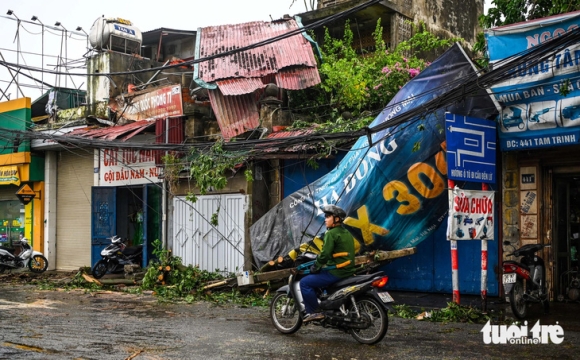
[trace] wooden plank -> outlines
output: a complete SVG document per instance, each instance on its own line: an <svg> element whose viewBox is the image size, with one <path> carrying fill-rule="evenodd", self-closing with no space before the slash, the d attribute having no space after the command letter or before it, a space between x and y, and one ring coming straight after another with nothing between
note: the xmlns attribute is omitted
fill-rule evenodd
<svg viewBox="0 0 580 360"><path fill-rule="evenodd" d="M355 258L355 264L358 265L365 263L374 262L381 262L398 258L411 255L416 253L416 246L411 248L406 248L398 250L384 251L380 250L365 256L359 256Z"/></svg>
<svg viewBox="0 0 580 360"><path fill-rule="evenodd" d="M416 247L397 250L385 251L380 250L367 255L355 257L355 265L359 265L374 262L383 262L402 257L411 255L416 253ZM253 275L255 284L274 280L278 280L289 276L294 269L286 269L267 272Z"/></svg>
<svg viewBox="0 0 580 360"><path fill-rule="evenodd" d="M254 274L254 282L257 283L265 282L267 281L281 279L285 277L288 277L295 268L290 268L292 269L286 269L267 272L259 274Z"/></svg>

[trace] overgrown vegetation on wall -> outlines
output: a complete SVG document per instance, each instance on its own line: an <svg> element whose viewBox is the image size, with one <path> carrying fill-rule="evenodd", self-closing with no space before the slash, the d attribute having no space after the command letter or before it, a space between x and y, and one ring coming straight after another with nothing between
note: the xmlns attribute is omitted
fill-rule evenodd
<svg viewBox="0 0 580 360"><path fill-rule="evenodd" d="M347 21L343 39L332 38L326 28L324 43L322 49L322 62L318 65L322 82L318 86L303 90L292 92L290 96L290 109L307 115L322 128L332 132L346 132L356 130L368 125L400 89L404 85L430 64L417 54L448 49L457 39L441 39L430 33L422 23L413 25L413 35L410 39L399 44L393 49L387 48L383 38L383 29L379 20L373 33L376 51L358 55L353 46L353 33ZM295 122L295 128L312 126L310 122Z"/></svg>

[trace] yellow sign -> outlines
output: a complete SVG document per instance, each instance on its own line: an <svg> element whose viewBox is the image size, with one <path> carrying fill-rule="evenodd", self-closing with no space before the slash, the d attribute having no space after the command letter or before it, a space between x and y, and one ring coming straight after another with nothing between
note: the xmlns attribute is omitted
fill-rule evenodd
<svg viewBox="0 0 580 360"><path fill-rule="evenodd" d="M16 193L16 195L23 204L26 205L34 198L36 197L36 193L32 190L28 184L24 184Z"/></svg>
<svg viewBox="0 0 580 360"><path fill-rule="evenodd" d="M20 181L18 167L14 165L12 166L4 166L0 167L0 185L10 185L8 184L20 185Z"/></svg>
<svg viewBox="0 0 580 360"><path fill-rule="evenodd" d="M34 197L36 195L34 191L32 190L28 184L26 184L20 188L16 193L16 195L30 195Z"/></svg>

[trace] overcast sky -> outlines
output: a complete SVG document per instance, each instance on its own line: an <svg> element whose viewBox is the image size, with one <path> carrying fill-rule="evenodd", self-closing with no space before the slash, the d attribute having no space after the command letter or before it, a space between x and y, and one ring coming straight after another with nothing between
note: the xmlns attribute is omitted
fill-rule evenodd
<svg viewBox="0 0 580 360"><path fill-rule="evenodd" d="M45 68L54 69L59 56L70 60L81 59L86 50L86 37L82 31L75 31L80 26L88 33L95 20L103 15L107 17L119 17L129 20L142 31L147 31L162 27L186 30L195 30L200 27L215 25L230 24L261 20L279 19L285 14L292 15L306 11L304 0L274 0L228 0L169 2L145 0L136 1L102 0L93 1L65 0L2 0L0 7L0 53L9 62L38 67L43 63ZM84 79L80 77L58 78L54 75L44 74L37 72L23 71L24 74L43 80L47 83L69 87L84 88ZM13 85L7 88L12 77L4 66L0 66L0 90L10 95L11 100L21 96ZM34 82L19 74L19 83L24 84L21 88L25 95L35 99L42 94L42 89L33 87ZM66 42L62 35L63 29L67 30ZM32 16L39 18L35 23L31 21ZM21 51L21 57L16 57L17 49ZM6 15L8 10L13 10L13 15ZM6 100L0 91L0 101ZM15 17L22 20L19 27ZM55 27L55 22L60 22L61 26ZM45 25L43 33L41 23ZM486 4L492 1L486 0Z"/></svg>

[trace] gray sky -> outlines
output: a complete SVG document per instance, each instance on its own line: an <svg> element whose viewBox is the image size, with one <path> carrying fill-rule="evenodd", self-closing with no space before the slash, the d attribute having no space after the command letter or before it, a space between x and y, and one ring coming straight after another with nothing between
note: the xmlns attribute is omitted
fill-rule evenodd
<svg viewBox="0 0 580 360"><path fill-rule="evenodd" d="M81 60L86 50L87 41L83 32L74 30L80 26L88 33L94 21L103 15L107 17L119 17L129 20L143 32L162 27L186 30L195 30L200 27L264 20L279 19L285 14L292 15L306 11L304 0L296 0L294 5L292 0L227 0L172 2L166 2L146 0L113 0L85 1L73 0L3 0L0 9L0 51L6 61L40 68L43 63L45 68L54 69L59 57L74 60ZM65 87L85 88L81 77L63 77L24 70L24 74L43 80L47 83ZM4 66L0 66L0 90L10 95L11 100L21 96L14 85L8 86L12 78ZM35 99L43 93L32 81L19 74L18 78L25 96ZM32 15L36 15L39 21L31 22ZM10 9L15 14L10 16L5 13ZM22 20L19 27L15 17ZM61 26L55 28L55 22L60 22ZM17 58L17 49L21 51L21 56ZM64 28L68 36L63 37ZM43 33L41 23L45 25ZM486 0L486 5L492 1ZM7 100L1 97L0 101Z"/></svg>

